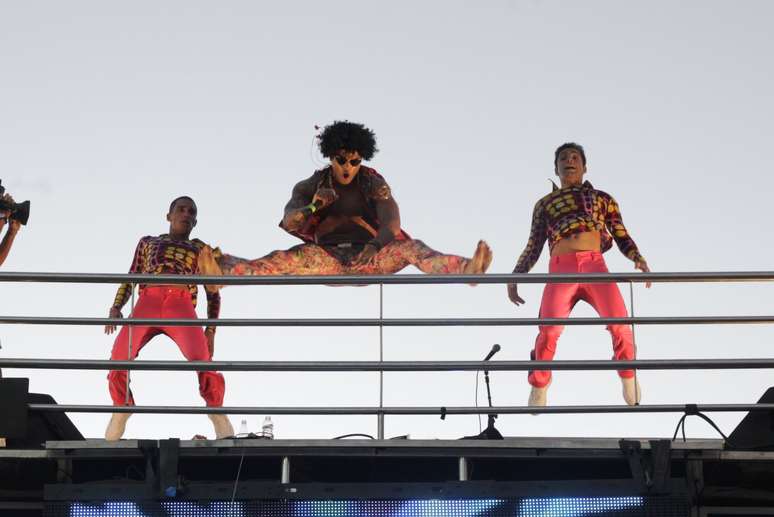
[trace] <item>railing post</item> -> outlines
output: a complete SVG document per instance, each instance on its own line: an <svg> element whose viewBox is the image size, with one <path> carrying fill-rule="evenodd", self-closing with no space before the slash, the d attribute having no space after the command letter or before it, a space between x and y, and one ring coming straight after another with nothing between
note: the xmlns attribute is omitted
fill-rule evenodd
<svg viewBox="0 0 774 517"><path fill-rule="evenodd" d="M631 317L634 318L636 317L635 312L633 282L629 280L630 300L630 305ZM634 359L636 360L638 357L638 353L635 334L635 323L632 323L632 344L634 352ZM639 393L638 378L638 373L636 369L634 371L634 377L635 397L636 405L639 405L639 401L637 395Z"/></svg>
<svg viewBox="0 0 774 517"><path fill-rule="evenodd" d="M384 358L383 335L383 284L379 283L379 318L380 322L379 329L379 362L383 364ZM382 440L384 439L385 418L384 413L380 412L377 416L377 439ZM384 370L379 370L379 408L383 408L384 396Z"/></svg>
<svg viewBox="0 0 774 517"><path fill-rule="evenodd" d="M132 318L135 305L135 284L129 284L131 291L130 311L127 319L131 320ZM133 337L132 333L133 327L130 322L128 325L128 360L132 360L132 341ZM126 370L127 374L126 378L125 405L129 406L130 388L130 380L131 370Z"/></svg>

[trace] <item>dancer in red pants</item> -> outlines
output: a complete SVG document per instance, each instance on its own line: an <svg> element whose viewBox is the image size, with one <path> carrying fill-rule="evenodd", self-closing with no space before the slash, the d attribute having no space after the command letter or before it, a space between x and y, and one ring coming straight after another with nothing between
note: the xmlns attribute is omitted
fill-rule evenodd
<svg viewBox="0 0 774 517"><path fill-rule="evenodd" d="M187 197L179 197L172 202L167 218L170 224L169 234L142 237L137 247L129 273L190 275L198 273L198 256L205 243L197 239L190 239L190 233L196 224L197 208L193 200ZM188 361L210 361L214 351L215 327L208 327L205 332L199 326L132 326L131 352L129 346L129 327L123 326L113 345L111 360L134 359L145 345L156 335L165 334L176 343ZM139 285L140 296L132 314L133 318L197 319L195 308L198 290L196 285ZM212 371L199 371L198 376L200 394L210 408L223 406L225 383L222 374ZM115 406L134 405L134 399L131 391L127 394L127 370L113 370L108 375L110 395ZM105 435L107 440L119 440L124 432L130 413L113 413ZM110 318L122 318L121 310L131 295L132 285L123 283L119 288L109 314ZM216 439L235 434L227 415L209 415L215 429ZM218 318L221 297L218 292L207 290L208 318ZM115 331L115 326L109 325L104 329L107 335Z"/></svg>
<svg viewBox="0 0 774 517"><path fill-rule="evenodd" d="M528 273L536 262L547 239L551 254L548 273L608 273L602 254L610 248L614 239L623 254L633 261L636 268L644 272L650 272L648 266L625 227L617 204L610 194L594 189L583 177L587 170L584 148L576 143L565 143L555 151L555 173L561 181L561 188L554 186L553 192L539 200L535 206L529 240L514 269L514 273ZM565 283L546 285L541 302L540 318L567 318L577 301L583 300L592 305L602 318L627 317L627 310L617 285L613 283ZM558 339L565 327L558 325L541 325L531 356L532 360L553 360ZM636 358L631 327L627 325L610 325L615 360L631 360ZM531 371L527 379L532 386L529 402L530 406L545 406L546 393L551 380L551 371ZM623 397L627 404L634 405L640 401L640 390L633 370L619 370L623 386ZM509 284L508 289L509 298L516 306L525 302L518 294L516 284Z"/></svg>

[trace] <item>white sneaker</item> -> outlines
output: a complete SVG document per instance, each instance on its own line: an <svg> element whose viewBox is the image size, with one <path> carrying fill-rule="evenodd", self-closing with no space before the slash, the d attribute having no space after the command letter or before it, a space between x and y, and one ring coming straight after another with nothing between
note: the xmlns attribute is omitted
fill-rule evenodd
<svg viewBox="0 0 774 517"><path fill-rule="evenodd" d="M641 394L640 384L636 377L628 378L620 378L622 383L622 389L623 397L626 403L631 406L640 404Z"/></svg>
<svg viewBox="0 0 774 517"><path fill-rule="evenodd" d="M105 439L109 441L116 441L121 439L125 431L127 421L131 415L131 413L113 413L105 432Z"/></svg>

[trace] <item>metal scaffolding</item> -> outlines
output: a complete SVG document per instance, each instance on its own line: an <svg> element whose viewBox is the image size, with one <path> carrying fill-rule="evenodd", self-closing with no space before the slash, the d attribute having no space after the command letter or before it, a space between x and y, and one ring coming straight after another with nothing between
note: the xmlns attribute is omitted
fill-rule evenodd
<svg viewBox="0 0 774 517"><path fill-rule="evenodd" d="M774 404L681 404L624 406L600 405L538 407L507 406L495 407L388 407L383 404L383 372L430 371L524 371L536 369L567 370L591 370L762 369L774 369L774 358L703 359L609 361L383 361L384 342L381 330L385 327L512 326L559 325L674 325L765 324L774 323L774 315L714 316L680 316L599 318L384 318L383 285L546 283L579 283L622 282L630 285L630 304L634 302L633 283L656 282L765 282L774 280L774 272L734 272L546 274L427 275L331 276L192 276L167 275L1 272L0 282L87 283L128 283L142 285L194 284L241 285L379 285L379 317L330 319L282 318L182 319L50 317L0 315L0 324L49 325L129 325L189 326L270 327L379 327L379 361L224 361L202 362L168 361L127 361L15 358L0 358L0 367L11 368L83 370L145 370L194 371L217 369L223 371L380 372L378 407L204 407L63 405L29 404L29 410L42 412L215 414L378 415L378 437L383 439L385 415L539 414L626 413L663 413L772 411Z"/></svg>

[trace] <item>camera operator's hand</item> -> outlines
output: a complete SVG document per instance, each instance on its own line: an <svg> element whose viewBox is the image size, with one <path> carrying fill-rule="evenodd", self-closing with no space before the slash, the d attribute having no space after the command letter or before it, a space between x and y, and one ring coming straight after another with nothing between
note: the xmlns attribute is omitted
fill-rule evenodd
<svg viewBox="0 0 774 517"><path fill-rule="evenodd" d="M11 208L6 208L1 210L0 211L0 233L8 222L10 227L0 241L0 266L4 263L8 256L14 240L21 226L20 222L11 218ZM6 194L0 197L1 206L8 207L13 206L14 200L10 195Z"/></svg>
<svg viewBox="0 0 774 517"><path fill-rule="evenodd" d="M117 307L111 307L108 317L114 319L124 318L121 312ZM104 330L106 335L112 334L116 330L117 326L108 324L110 325L106 325Z"/></svg>
<svg viewBox="0 0 774 517"><path fill-rule="evenodd" d="M6 222L10 221L10 217L11 211L9 210L0 210L0 229L2 229ZM0 201L1 201L5 204L10 204L15 203L13 199L9 194L5 194L0 197Z"/></svg>

